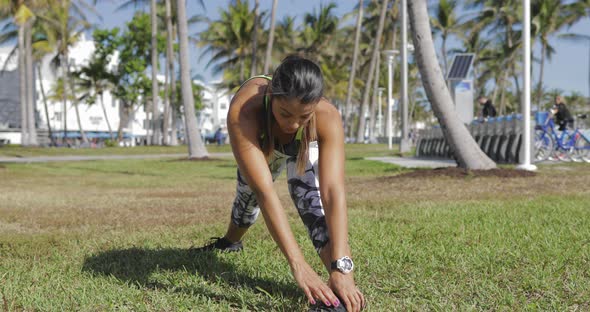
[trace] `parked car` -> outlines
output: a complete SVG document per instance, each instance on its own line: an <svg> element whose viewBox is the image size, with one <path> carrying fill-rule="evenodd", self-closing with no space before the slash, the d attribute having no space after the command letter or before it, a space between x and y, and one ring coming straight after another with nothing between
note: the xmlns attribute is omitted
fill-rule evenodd
<svg viewBox="0 0 590 312"><path fill-rule="evenodd" d="M212 132L208 131L204 134L202 134L202 138L206 145L207 144L215 144L217 143L217 139L215 136L215 132ZM227 136L227 133L224 133L223 131L220 133L222 145L225 141Z"/></svg>

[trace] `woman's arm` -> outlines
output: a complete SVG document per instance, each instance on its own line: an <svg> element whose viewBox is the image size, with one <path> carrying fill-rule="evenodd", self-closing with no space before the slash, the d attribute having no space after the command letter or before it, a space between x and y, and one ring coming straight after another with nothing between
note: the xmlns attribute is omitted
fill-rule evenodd
<svg viewBox="0 0 590 312"><path fill-rule="evenodd" d="M331 253L334 260L343 256L350 256L350 250L348 242L348 227L347 210L345 197L344 178L344 162L345 158L344 149L344 135L340 115L336 109L331 104L327 103L328 107L323 109L319 112L317 125L319 149L319 179L322 202L326 215L326 219L330 241Z"/></svg>
<svg viewBox="0 0 590 312"><path fill-rule="evenodd" d="M345 160L344 145L344 135L340 114L333 105L326 102L323 109L319 110L318 118L319 162L319 177L322 202L326 216L326 221L330 240L328 253L330 262L345 256L352 256L348 240L348 223L344 181L344 164ZM336 270L330 272L329 286L341 297L349 311L359 311L365 304L364 296L355 285L353 273L344 274Z"/></svg>
<svg viewBox="0 0 590 312"><path fill-rule="evenodd" d="M290 228L286 214L274 189L272 178L267 162L258 142L260 123L259 114L255 113L262 111L252 109L255 105L259 105L262 100L261 85L266 81L260 82L255 79L244 86L233 99L228 114L228 130L233 152L241 173L256 196L259 205L270 233L287 259L296 280L311 302L316 298L326 302L335 302L336 297L333 293L306 262Z"/></svg>

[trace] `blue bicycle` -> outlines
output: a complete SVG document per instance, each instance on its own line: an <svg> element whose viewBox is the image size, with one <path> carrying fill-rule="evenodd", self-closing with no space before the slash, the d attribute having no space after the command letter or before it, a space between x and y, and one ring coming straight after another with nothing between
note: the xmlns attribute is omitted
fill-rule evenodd
<svg viewBox="0 0 590 312"><path fill-rule="evenodd" d="M557 159L567 161L571 161L582 162L580 161L590 162L590 135L584 133L577 128L572 131L570 130L558 131L555 127L553 116L546 112L538 112L536 116L537 125L535 127L535 160L542 161L549 159ZM577 115L577 119L585 119L587 115Z"/></svg>

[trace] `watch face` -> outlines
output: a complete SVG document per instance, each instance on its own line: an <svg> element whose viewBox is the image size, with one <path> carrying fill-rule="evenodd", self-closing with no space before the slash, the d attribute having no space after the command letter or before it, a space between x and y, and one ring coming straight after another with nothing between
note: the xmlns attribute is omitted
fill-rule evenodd
<svg viewBox="0 0 590 312"><path fill-rule="evenodd" d="M354 266L352 260L348 257L344 257L338 260L337 261L337 268L343 273L348 273L352 271Z"/></svg>

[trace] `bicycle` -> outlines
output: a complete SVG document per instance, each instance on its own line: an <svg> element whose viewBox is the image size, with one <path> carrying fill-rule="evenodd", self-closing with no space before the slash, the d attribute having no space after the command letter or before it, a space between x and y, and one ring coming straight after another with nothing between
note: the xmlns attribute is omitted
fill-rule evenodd
<svg viewBox="0 0 590 312"><path fill-rule="evenodd" d="M535 160L542 161L552 158L571 161L582 162L580 161L590 162L590 135L587 135L577 128L572 131L566 129L558 133L555 127L553 116L546 112L538 112L536 118L538 123L535 127ZM585 119L588 115L577 115L578 119Z"/></svg>

